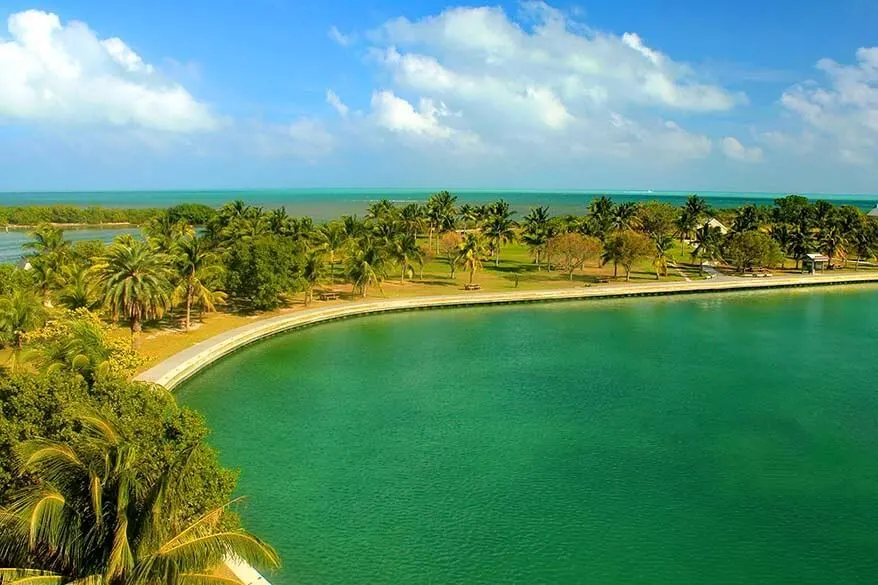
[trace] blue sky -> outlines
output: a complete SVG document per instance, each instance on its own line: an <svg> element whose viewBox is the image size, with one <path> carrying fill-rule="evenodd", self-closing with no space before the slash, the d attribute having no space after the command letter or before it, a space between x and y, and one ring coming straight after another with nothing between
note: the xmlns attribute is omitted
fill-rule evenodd
<svg viewBox="0 0 878 585"><path fill-rule="evenodd" d="M431 1L303 2L288 0L145 2L86 1L0 3L0 147L0 190L60 190L271 187L362 187L742 190L747 191L878 192L878 49L872 49L878 5L867 0L694 2L648 0L636 2L449 4Z"/></svg>

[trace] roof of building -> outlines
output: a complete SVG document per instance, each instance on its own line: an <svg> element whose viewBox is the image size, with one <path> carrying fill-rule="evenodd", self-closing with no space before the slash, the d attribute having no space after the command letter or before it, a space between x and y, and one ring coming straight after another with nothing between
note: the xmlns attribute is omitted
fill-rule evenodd
<svg viewBox="0 0 878 585"><path fill-rule="evenodd" d="M876 207L869 211L867 214L870 217L878 217L878 204L876 204Z"/></svg>
<svg viewBox="0 0 878 585"><path fill-rule="evenodd" d="M813 261L818 262L829 262L829 257L825 255L818 253L810 253L805 256Z"/></svg>

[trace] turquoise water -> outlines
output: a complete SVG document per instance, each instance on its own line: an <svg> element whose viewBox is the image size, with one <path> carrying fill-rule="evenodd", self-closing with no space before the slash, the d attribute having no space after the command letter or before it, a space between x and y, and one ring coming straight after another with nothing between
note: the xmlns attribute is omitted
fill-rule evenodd
<svg viewBox="0 0 878 585"><path fill-rule="evenodd" d="M269 576L274 585L439 583L756 584L875 583L878 579L878 377L878 287L792 292L718 295L409 313L333 323L270 339L232 355L191 380L180 391L181 400L205 413L224 463L241 469L240 492L251 496L242 514L248 526L277 546L285 561L283 572Z"/></svg>
<svg viewBox="0 0 878 585"><path fill-rule="evenodd" d="M144 191L21 193L0 193L0 205L49 204L96 205L115 207L165 207L185 202L217 206L234 199L242 199L252 204L273 207L285 206L294 215L309 215L318 219L333 218L345 213L361 212L370 201L386 198L399 202L424 201L435 189L311 189L184 191ZM660 198L676 205L682 203L691 191L610 191L588 190L578 191L456 190L460 202L478 203L504 198L517 209L526 211L530 206L549 205L555 214L582 213L585 206L595 195L608 194L617 202L646 200ZM756 192L699 192L716 207L732 207L747 203L768 203L785 193ZM867 210L878 202L878 195L831 194L806 194L813 199L824 198L839 204L853 204Z"/></svg>
<svg viewBox="0 0 878 585"><path fill-rule="evenodd" d="M30 230L10 230L8 231L0 231L0 263L14 263L19 261L26 252L23 245L32 239ZM66 239L72 242L90 240L100 240L106 243L110 242L116 237L123 234L140 235L140 228L84 228L65 230L64 235Z"/></svg>

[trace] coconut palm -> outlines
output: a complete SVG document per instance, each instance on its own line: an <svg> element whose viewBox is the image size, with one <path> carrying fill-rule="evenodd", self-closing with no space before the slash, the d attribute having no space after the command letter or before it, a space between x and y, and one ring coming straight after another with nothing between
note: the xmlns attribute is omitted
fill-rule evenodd
<svg viewBox="0 0 878 585"><path fill-rule="evenodd" d="M485 240L481 234L477 232L471 232L466 234L464 239L460 246L457 258L457 263L462 265L465 270L469 272L469 284L473 283L475 272L482 268L482 258L485 256L486 250Z"/></svg>
<svg viewBox="0 0 878 585"><path fill-rule="evenodd" d="M43 361L47 371L64 370L77 372L85 379L89 386L93 385L97 377L109 371L112 349L108 343L100 322L96 319L77 318L69 321L63 335L53 342L47 344L43 349Z"/></svg>
<svg viewBox="0 0 878 585"><path fill-rule="evenodd" d="M790 235L789 251L793 256L797 270L801 262L805 255L812 251L815 245L816 245L812 234L809 228L802 229L800 226L795 226Z"/></svg>
<svg viewBox="0 0 878 585"><path fill-rule="evenodd" d="M60 266L55 257L47 255L34 257L31 262L30 274L34 286L40 294L44 306L49 307L53 307L52 298L52 293L59 285L61 281L61 276L59 273Z"/></svg>
<svg viewBox="0 0 878 585"><path fill-rule="evenodd" d="M366 298L369 286L374 285L383 293L380 284L386 276L387 254L384 248L376 244L371 238L365 237L355 246L348 260L346 268L347 276L353 284L354 292L358 292Z"/></svg>
<svg viewBox="0 0 878 585"><path fill-rule="evenodd" d="M271 547L241 528L229 528L222 523L231 502L193 518L184 512L186 504L181 495L187 482L189 452L184 453L159 473L150 472L132 442L118 432L108 421L94 416L82 416L79 421L84 430L76 445L40 440L23 442L18 449L22 471L36 480L18 494L0 512L0 558L5 559L0 578L5 583L28 585L61 585L67 583L98 585L188 585L229 584L229 580L214 575L213 569L227 557L238 558L262 566L277 567L280 559Z"/></svg>
<svg viewBox="0 0 878 585"><path fill-rule="evenodd" d="M700 267L702 272L705 261L714 261L721 258L721 251L723 235L720 227L704 224L695 231L696 245L691 254L693 259L700 259Z"/></svg>
<svg viewBox="0 0 878 585"><path fill-rule="evenodd" d="M690 216L694 218L696 225L701 223L706 217L711 214L710 206L706 200L696 194L693 194L688 196L683 208Z"/></svg>
<svg viewBox="0 0 878 585"><path fill-rule="evenodd" d="M639 227L639 222L638 213L639 205L634 202L625 202L616 206L613 212L613 229L620 231L635 229Z"/></svg>
<svg viewBox="0 0 878 585"><path fill-rule="evenodd" d="M16 290L9 296L0 298L0 343L11 345L10 369L14 370L24 359L26 355L24 348L26 334L39 328L45 323L46 315L44 307L38 298L32 292L24 290Z"/></svg>
<svg viewBox="0 0 878 585"><path fill-rule="evenodd" d="M143 231L150 243L163 252L170 252L182 237L194 235L195 232L192 226L184 221L176 221L166 210L150 219L143 227Z"/></svg>
<svg viewBox="0 0 878 585"><path fill-rule="evenodd" d="M549 240L554 234L555 230L550 220L548 207L541 206L536 208L532 208L524 218L522 227L521 240L527 245L534 256L538 272L541 267L541 256L545 251L546 245Z"/></svg>
<svg viewBox="0 0 878 585"><path fill-rule="evenodd" d="M653 265L656 271L656 278L658 279L662 276L668 276L668 264L671 260L670 253L673 248L674 242L673 238L667 234L656 234L652 239L654 246Z"/></svg>
<svg viewBox="0 0 878 585"><path fill-rule="evenodd" d="M589 205L587 210L585 226L587 233L584 235L592 235L598 237L603 243L610 234L613 228L615 213L615 207L611 199L605 195L592 200Z"/></svg>
<svg viewBox="0 0 878 585"><path fill-rule="evenodd" d="M313 251L305 256L301 269L301 278L304 288L304 299L306 307L313 301L313 292L315 287L323 276L325 272L325 260L319 252Z"/></svg>
<svg viewBox="0 0 878 585"><path fill-rule="evenodd" d="M484 225L483 224L482 230L489 241L494 254L495 266L499 266L501 246L505 243L513 242L516 236L514 229L517 227L517 223L511 219L516 213L510 210L509 205L506 201L501 200L491 205L491 213Z"/></svg>
<svg viewBox="0 0 878 585"><path fill-rule="evenodd" d="M434 234L437 236L436 247L436 254L439 255L438 244L438 237L445 232L453 229L457 215L455 205L457 198L446 191L442 191L429 197L426 206L426 214L429 231L428 242L428 247L432 241Z"/></svg>
<svg viewBox="0 0 878 585"><path fill-rule="evenodd" d="M330 287L334 284L335 265L337 261L337 256L344 247L348 240L343 224L336 222L332 222L321 227L316 233L316 237L319 246L325 251L329 261L330 267L329 273Z"/></svg>
<svg viewBox="0 0 878 585"><path fill-rule="evenodd" d="M677 218L675 224L677 236L679 236L681 247L682 248L685 240L690 239L695 230L699 227L699 219L688 207L684 206Z"/></svg>
<svg viewBox="0 0 878 585"><path fill-rule="evenodd" d="M865 222L853 233L852 244L857 256L855 268L857 271L863 258L867 260L875 255L876 248L878 248L878 226L872 222Z"/></svg>
<svg viewBox="0 0 878 585"><path fill-rule="evenodd" d="M162 317L171 304L172 287L170 283L172 258L165 254L157 251L145 243L135 241L127 244L115 243L107 249L107 254L95 265L94 270L104 289L104 304L114 319L124 318L129 321L132 338L132 345L136 348L139 344L139 336L144 320Z"/></svg>
<svg viewBox="0 0 878 585"><path fill-rule="evenodd" d="M732 226L733 233L741 233L758 230L760 226L760 216L759 211L755 205L750 204L740 207L737 211Z"/></svg>
<svg viewBox="0 0 878 585"><path fill-rule="evenodd" d="M424 261L424 254L418 244L415 236L409 233L404 233L395 238L390 249L391 256L400 268L400 284L404 283L406 273L417 263L422 265Z"/></svg>
<svg viewBox="0 0 878 585"><path fill-rule="evenodd" d="M392 202L385 198L371 203L367 207L366 220L376 223L382 222L393 221L396 217L398 210Z"/></svg>
<svg viewBox="0 0 878 585"><path fill-rule="evenodd" d="M832 267L833 259L843 247L845 243L845 239L840 226L836 223L828 223L820 231L818 238L818 242L822 251L828 256L829 260L828 265Z"/></svg>
<svg viewBox="0 0 878 585"><path fill-rule="evenodd" d="M771 226L770 233L771 237L778 243L783 253L781 268L785 268L786 257L790 250L792 243L793 233L793 229L788 223L776 223Z"/></svg>
<svg viewBox="0 0 878 585"><path fill-rule="evenodd" d="M618 233L614 233L616 234L607 238L603 246L603 250L601 256L601 264L603 265L609 262L613 263L614 270L613 275L614 279L618 277L618 264L623 260L623 241L618 237Z"/></svg>
<svg viewBox="0 0 878 585"><path fill-rule="evenodd" d="M215 287L224 270L219 257L211 251L205 239L194 235L189 235L180 239L176 246L175 267L179 280L171 298L173 304L184 303L184 331L189 332L191 324L191 312L193 305L199 306L202 312L211 312L215 310L215 304L225 302L226 294Z"/></svg>
<svg viewBox="0 0 878 585"><path fill-rule="evenodd" d="M425 224L425 210L423 206L415 203L411 203L404 206L399 213L399 219L406 232L416 237L424 230Z"/></svg>
<svg viewBox="0 0 878 585"><path fill-rule="evenodd" d="M40 225L31 235L34 240L24 243L23 247L33 251L33 256L59 256L69 251L69 242L64 239L62 230L49 224Z"/></svg>

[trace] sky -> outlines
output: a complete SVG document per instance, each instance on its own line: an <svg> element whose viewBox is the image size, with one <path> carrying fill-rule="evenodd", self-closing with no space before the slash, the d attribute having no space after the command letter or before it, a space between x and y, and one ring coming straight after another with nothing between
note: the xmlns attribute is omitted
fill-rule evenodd
<svg viewBox="0 0 878 585"><path fill-rule="evenodd" d="M878 3L868 0L716 0L709 2L669 0L447 4L429 0L325 1L279 0L201 0L0 2L0 134L0 191L363 187L478 189L626 189L857 193L878 193Z"/></svg>

